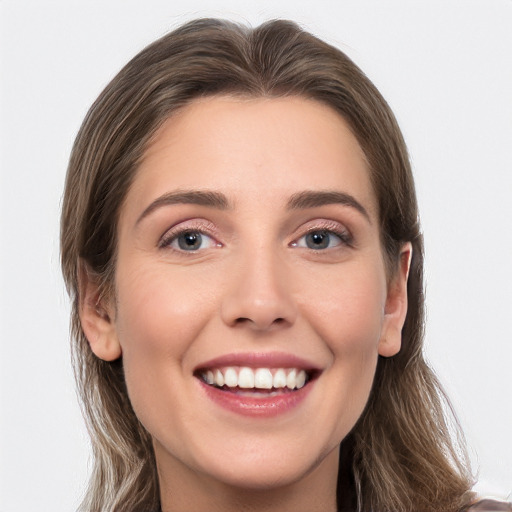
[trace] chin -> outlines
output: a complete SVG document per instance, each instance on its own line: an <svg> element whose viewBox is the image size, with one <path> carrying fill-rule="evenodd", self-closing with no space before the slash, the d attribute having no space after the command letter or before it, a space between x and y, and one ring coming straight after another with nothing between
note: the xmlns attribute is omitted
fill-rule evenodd
<svg viewBox="0 0 512 512"><path fill-rule="evenodd" d="M244 464L239 464L235 467L227 468L223 468L219 471L214 473L211 471L210 476L216 480L221 482L228 486L242 490L261 491L269 491L289 486L299 481L307 475L311 470L311 468L301 467L295 467L290 464L287 468L277 467L272 467L270 463L262 464L253 464L249 467L252 463L248 462Z"/></svg>
<svg viewBox="0 0 512 512"><path fill-rule="evenodd" d="M206 468L203 462L203 468L212 479L234 488L257 491L269 491L290 486L307 478L319 465L330 465L334 460L337 472L338 449L316 457L302 449L279 450L275 448L259 448L243 455L239 453L226 454L222 459L222 463L217 464L218 460L209 462Z"/></svg>

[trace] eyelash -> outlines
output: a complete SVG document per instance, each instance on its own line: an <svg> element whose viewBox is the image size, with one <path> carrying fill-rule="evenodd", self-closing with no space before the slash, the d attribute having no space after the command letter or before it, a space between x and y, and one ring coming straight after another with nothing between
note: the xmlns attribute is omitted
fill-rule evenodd
<svg viewBox="0 0 512 512"><path fill-rule="evenodd" d="M181 254L188 252L193 253L197 253L201 248L188 251L184 249L172 247L171 244L179 239L179 237L188 233L196 235L200 235L212 240L216 247L220 247L224 246L211 234L215 231L214 225L209 222L205 221L200 223L188 224L172 228L163 235L158 244L158 248L163 249L170 249ZM354 241L352 236L349 231L340 227L339 223L331 222L321 222L310 227L302 234L289 244L290 247L304 248L316 253L324 251L328 249L335 249L338 247L315 248L299 245L299 241L314 233L333 235L340 240L339 245L351 248L354 247Z"/></svg>
<svg viewBox="0 0 512 512"><path fill-rule="evenodd" d="M317 224L307 229L306 232L292 242L291 246L305 248L316 253L324 251L328 249L336 249L336 247L326 248L315 248L299 246L299 240L304 239L310 234L319 233L333 235L339 239L340 243L339 245L351 248L354 247L354 239L348 230L341 228L338 223L330 222L326 222Z"/></svg>
<svg viewBox="0 0 512 512"><path fill-rule="evenodd" d="M198 250L185 251L187 250L172 247L171 244L181 236L188 233L193 234L198 234L207 237L212 240L218 247L222 246L211 233L215 231L214 225L206 221L202 222L175 227L165 233L159 241L158 246L161 249L171 249L178 253L190 252L194 254Z"/></svg>

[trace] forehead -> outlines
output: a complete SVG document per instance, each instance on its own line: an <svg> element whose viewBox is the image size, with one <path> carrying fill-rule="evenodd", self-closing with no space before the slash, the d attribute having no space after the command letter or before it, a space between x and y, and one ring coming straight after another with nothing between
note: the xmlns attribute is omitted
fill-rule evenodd
<svg viewBox="0 0 512 512"><path fill-rule="evenodd" d="M339 190L351 193L364 203L371 214L375 215L376 201L371 187L368 167L364 154L345 120L331 108L319 102L299 97L243 99L227 96L195 100L166 120L155 134L144 155L127 198L127 203L135 201L142 206L162 194L174 190L204 189L221 191L236 203L251 197L285 199L300 190Z"/></svg>

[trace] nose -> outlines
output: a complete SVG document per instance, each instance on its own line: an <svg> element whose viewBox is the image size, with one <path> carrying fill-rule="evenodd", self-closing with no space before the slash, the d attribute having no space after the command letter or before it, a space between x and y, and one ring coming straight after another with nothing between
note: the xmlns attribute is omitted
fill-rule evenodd
<svg viewBox="0 0 512 512"><path fill-rule="evenodd" d="M230 284L228 293L223 298L221 309L222 320L230 327L244 326L255 331L264 331L291 326L295 321L297 314L297 310L293 295L293 282L284 262L279 260L277 255L256 251L246 255L236 266L228 279Z"/></svg>

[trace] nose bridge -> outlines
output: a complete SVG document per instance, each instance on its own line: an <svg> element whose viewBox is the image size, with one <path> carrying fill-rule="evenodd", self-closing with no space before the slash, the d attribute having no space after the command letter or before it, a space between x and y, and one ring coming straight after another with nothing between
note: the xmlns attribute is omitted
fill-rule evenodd
<svg viewBox="0 0 512 512"><path fill-rule="evenodd" d="M231 326L244 324L253 329L262 330L291 324L295 321L296 311L286 264L276 247L273 247L271 243L263 242L257 246L249 247L242 251L230 277L229 291L224 298L222 306L222 315L225 322Z"/></svg>

